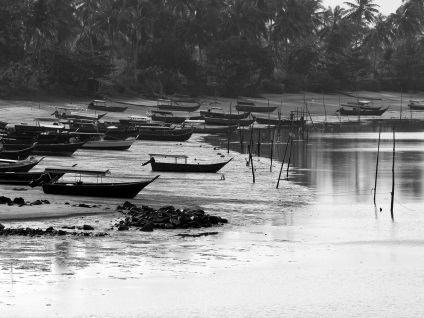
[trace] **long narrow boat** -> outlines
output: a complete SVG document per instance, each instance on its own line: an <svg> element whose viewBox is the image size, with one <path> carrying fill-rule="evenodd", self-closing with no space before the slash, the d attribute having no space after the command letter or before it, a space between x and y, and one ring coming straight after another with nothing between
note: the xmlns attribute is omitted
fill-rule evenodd
<svg viewBox="0 0 424 318"><path fill-rule="evenodd" d="M233 119L221 118L205 117L205 124L210 125L215 125L228 126L230 125L249 126L255 122L255 118L249 119L248 118L244 119Z"/></svg>
<svg viewBox="0 0 424 318"><path fill-rule="evenodd" d="M342 115L361 116L380 116L389 109L390 105L386 107L381 109L375 110L365 110L361 108L352 108L342 107L338 110L335 112L339 112L341 116Z"/></svg>
<svg viewBox="0 0 424 318"><path fill-rule="evenodd" d="M194 172L201 173L199 172L208 173L216 173L233 159L233 158L227 161L218 163L202 164L198 163L194 164L187 163L187 155L179 155L157 154L149 154L150 160L142 164L144 166L150 163L151 165L152 171L171 172ZM166 158L169 157L175 159L175 163L165 162L157 162L154 157L162 157ZM184 159L184 163L178 163L176 159Z"/></svg>
<svg viewBox="0 0 424 318"><path fill-rule="evenodd" d="M159 177L159 175L148 181L128 182L110 182L106 183L100 182L86 182L81 180L82 175L96 177L98 180L110 173L109 170L85 170L73 168L63 169L45 168L45 174L29 185L33 187L41 184L43 189L44 193L48 194L63 195L84 196L101 197L124 198L134 198L140 191ZM69 172L80 177L80 179L76 182L60 182L61 177L55 176L52 177L52 174L68 174Z"/></svg>
<svg viewBox="0 0 424 318"><path fill-rule="evenodd" d="M23 160L12 160L0 159L0 172L27 172L30 170L45 158L43 157L39 159L32 158Z"/></svg>
<svg viewBox="0 0 424 318"><path fill-rule="evenodd" d="M14 147L8 144L3 144L3 146L0 150L0 159L20 160L24 160L28 158L30 155L34 154L35 147L37 143L33 143L33 144L24 145L24 147L18 148L13 149Z"/></svg>
<svg viewBox="0 0 424 318"><path fill-rule="evenodd" d="M237 101L237 105L235 107L237 111L246 112L257 112L266 113L275 111L278 107L278 105L259 106L255 105L255 103L247 101L239 101L241 100Z"/></svg>
<svg viewBox="0 0 424 318"><path fill-rule="evenodd" d="M412 110L424 110L424 101L414 100L410 100L409 105L408 103L408 107Z"/></svg>
<svg viewBox="0 0 424 318"><path fill-rule="evenodd" d="M128 150L134 143L136 139L137 138L128 138L130 139L122 140L107 140L103 139L99 140L90 140L85 143L82 147L82 149L106 150L113 150L117 151Z"/></svg>
<svg viewBox="0 0 424 318"><path fill-rule="evenodd" d="M121 106L115 106L107 105L105 100L93 100L88 104L87 109L100 111L111 112L123 112L129 107Z"/></svg>
<svg viewBox="0 0 424 318"><path fill-rule="evenodd" d="M98 120L106 115L107 113L100 114L96 114L84 112L76 111L69 111L70 109L66 107L59 107L52 113L56 118L61 119L75 119Z"/></svg>
<svg viewBox="0 0 424 318"><path fill-rule="evenodd" d="M171 129L167 130L159 129L161 130L153 129L140 129L139 131L138 140L143 140L166 141L186 141L192 136L193 130L192 128L182 128L180 129Z"/></svg>
<svg viewBox="0 0 424 318"><path fill-rule="evenodd" d="M0 172L0 184L15 185L27 185L29 186L31 181L39 179L44 173L45 175L45 171L41 171L35 172L30 171L28 172ZM60 177L64 174L60 174L50 173L52 177L58 176ZM63 169L66 169L70 167L68 167L63 167ZM75 168L76 164L72 166Z"/></svg>
<svg viewBox="0 0 424 318"><path fill-rule="evenodd" d="M274 119L276 118L268 118L257 116L256 117L256 122L259 124L264 125L283 126L297 126L301 125L303 121L301 120L291 120L288 118Z"/></svg>
<svg viewBox="0 0 424 318"><path fill-rule="evenodd" d="M233 113L227 113L222 110L222 108L215 107L211 107L206 111L202 111L201 109L200 114L205 118L211 117L213 118L217 118L236 119L245 119L249 117L250 113L251 112Z"/></svg>
<svg viewBox="0 0 424 318"><path fill-rule="evenodd" d="M228 134L228 132L232 133L238 129L238 125L225 126L221 125L207 125L205 124L205 120L187 120L183 123L184 127L188 127L193 128L193 133L208 134Z"/></svg>
<svg viewBox="0 0 424 318"><path fill-rule="evenodd" d="M180 111L192 112L197 111L200 107L202 103L203 102L197 103L184 103L184 104L170 100L168 100L158 99L157 104L157 109L161 110Z"/></svg>

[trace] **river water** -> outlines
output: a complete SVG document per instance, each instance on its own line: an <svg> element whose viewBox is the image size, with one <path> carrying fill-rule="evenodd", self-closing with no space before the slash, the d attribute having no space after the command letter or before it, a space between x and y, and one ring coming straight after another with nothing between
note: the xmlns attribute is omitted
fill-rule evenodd
<svg viewBox="0 0 424 318"><path fill-rule="evenodd" d="M219 161L235 158L217 174L192 174L162 173L160 178L143 190L132 202L138 205L172 204L178 207L200 207L210 214L227 218L230 224L206 230L217 231L218 235L196 238L182 238L175 235L181 233L197 233L205 230L177 231L156 230L152 234L135 231L117 232L110 227L123 216L112 210L110 214L38 221L4 222L6 226L38 227L89 224L111 235L104 238L43 237L39 238L3 237L0 243L0 307L3 317L224 317L315 317L319 315L334 317L416 317L424 311L422 288L424 273L423 235L424 217L421 212L423 189L424 130L419 121L405 121L386 124L366 122L312 127L305 133L294 132L288 175L286 158L278 188L277 182L290 130L257 129L233 134L229 144L227 138L218 136L196 135L185 143L137 141L128 151L117 153L80 150L71 159L82 168L108 168L115 177L129 179L150 178L157 175L141 164L149 159L148 153L187 154L192 161ZM393 127L395 127L395 182L393 220L390 215L393 154ZM380 126L381 138L375 206L373 201L374 195L378 138ZM63 164L63 158L50 157L40 163L38 169L57 164ZM252 143L254 182L251 165L247 166L247 143ZM70 199L64 197L46 196L52 202ZM102 203L119 204L122 200L106 199ZM31 189L33 194L42 195L39 189Z"/></svg>

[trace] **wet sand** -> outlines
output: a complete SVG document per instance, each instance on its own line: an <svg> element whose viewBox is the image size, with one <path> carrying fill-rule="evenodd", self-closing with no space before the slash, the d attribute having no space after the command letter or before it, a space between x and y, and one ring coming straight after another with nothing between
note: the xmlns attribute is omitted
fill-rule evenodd
<svg viewBox="0 0 424 318"><path fill-rule="evenodd" d="M226 153L225 145L218 149L203 142L200 136L182 145L167 143L161 145L161 151L190 152L193 156L212 155L218 160L221 155L235 157L231 167L224 168L225 182L220 180L220 175L187 177L179 187L168 187L180 181L175 174L161 177L132 201L137 204L157 205L200 206L210 213L229 218L230 224L209 230L219 231L218 235L198 238L178 238L175 232L157 230L152 233L131 232L122 233L107 229L122 216L114 210L122 200L101 200L101 207L97 209L76 209L72 205L77 203L98 204L98 200L66 198L72 206L65 206L62 198L47 197L53 204L34 207L0 207L0 222L9 226L42 227L48 224L58 228L66 224L77 225L90 224L111 234L105 238L34 238L12 237L2 238L0 257L0 309L4 317L299 317L417 317L424 309L421 293L421 279L424 275L423 239L418 230L424 223L420 215L405 209L396 212L396 222L391 222L386 209L388 202L384 199L383 212L374 212L372 204L352 204L346 201L321 201L313 189L285 180L277 192L275 188L275 175L280 163L274 162L273 173L269 173L269 159L256 157L257 181L253 186L249 167L245 166L245 156L234 152ZM79 162L88 165L110 165L121 177L127 177L139 165L130 163L143 161L156 143L142 142L125 154L130 166L120 169L123 154L110 156L83 152L74 156ZM11 109L1 106L5 113L18 122L31 122L33 117L46 115L53 106L41 104L28 110L28 105ZM1 186L4 195L10 197L21 196L30 201L40 198L41 190L14 191L12 187ZM290 94L287 98L286 114L302 105L304 97ZM328 107L338 108L338 96L328 96ZM123 114L145 114L146 109L132 107ZM313 103L314 116L324 116L324 109ZM54 157L42 165L54 164L64 159ZM149 178L154 174L147 169L139 173ZM385 93L394 101L399 101L399 95ZM408 207L420 211L420 201ZM60 214L70 214L72 218L55 218ZM394 109L386 118L399 116ZM309 173L295 168L293 174ZM273 102L278 103L280 98L274 95ZM54 218L38 220L40 216Z"/></svg>

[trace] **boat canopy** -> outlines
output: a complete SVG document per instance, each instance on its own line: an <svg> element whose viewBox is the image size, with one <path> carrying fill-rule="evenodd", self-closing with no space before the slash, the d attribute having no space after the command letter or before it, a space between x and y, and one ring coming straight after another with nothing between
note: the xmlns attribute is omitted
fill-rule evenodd
<svg viewBox="0 0 424 318"><path fill-rule="evenodd" d="M88 170L76 168L45 168L45 173L60 173L58 174L70 173L86 175L91 175L104 176L108 174L110 174L110 172L108 169L104 170Z"/></svg>
<svg viewBox="0 0 424 318"><path fill-rule="evenodd" d="M163 157L180 158L185 158L185 159L189 157L185 155L180 155L164 154L149 154L150 157Z"/></svg>
<svg viewBox="0 0 424 318"><path fill-rule="evenodd" d="M190 124L205 124L205 120L193 120L187 119L183 122Z"/></svg>

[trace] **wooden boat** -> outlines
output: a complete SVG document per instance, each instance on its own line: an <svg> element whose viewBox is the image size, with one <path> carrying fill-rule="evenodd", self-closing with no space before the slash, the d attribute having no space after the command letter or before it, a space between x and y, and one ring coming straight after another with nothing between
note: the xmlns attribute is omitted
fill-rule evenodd
<svg viewBox="0 0 424 318"><path fill-rule="evenodd" d="M52 144L37 143L37 144L33 151L33 154L41 155L64 156L71 156L87 142L85 141L81 142L67 143L50 143Z"/></svg>
<svg viewBox="0 0 424 318"><path fill-rule="evenodd" d="M341 116L342 115L362 116L380 116L389 109L390 105L386 107L381 109L375 110L366 110L362 108L354 108L342 107L338 110L335 112L339 112Z"/></svg>
<svg viewBox="0 0 424 318"><path fill-rule="evenodd" d="M193 164L186 163L188 158L186 155L179 155L157 154L149 154L150 160L142 164L144 166L150 163L151 165L152 171L173 172L191 172L216 173L233 159L233 158L227 161L218 163L202 164L199 163ZM165 162L157 162L154 157L175 158L175 163ZM178 163L177 160L180 159L184 159L184 163Z"/></svg>
<svg viewBox="0 0 424 318"><path fill-rule="evenodd" d="M83 196L102 197L125 198L134 198L140 191L159 177L159 175L148 181L128 182L111 182L105 183L101 182L86 182L81 180L81 175L96 177L98 179L110 173L109 170L85 170L74 168L62 169L46 168L44 174L38 179L30 184L31 187L41 184L45 194L66 195ZM57 176L52 176L52 174L66 174L71 173L80 177L77 182L70 182L60 181L61 177Z"/></svg>
<svg viewBox="0 0 424 318"><path fill-rule="evenodd" d="M410 100L409 105L408 103L408 107L412 110L424 110L424 101L414 100Z"/></svg>
<svg viewBox="0 0 424 318"><path fill-rule="evenodd" d="M61 119L83 119L94 120L98 121L98 120L103 117L108 113L98 114L94 114L85 112L75 111L71 111L77 109L73 107L57 107L57 109L52 113L56 118Z"/></svg>
<svg viewBox="0 0 424 318"><path fill-rule="evenodd" d="M151 110L152 116L151 114L151 119L154 121L158 121L171 124L180 124L184 122L188 117L189 116L175 116L173 112L169 111L155 110Z"/></svg>
<svg viewBox="0 0 424 318"><path fill-rule="evenodd" d="M37 143L32 143L34 144L23 145L25 146L17 149L14 147L7 144L3 144L3 146L0 150L0 159L19 160L24 160L34 153L34 150Z"/></svg>
<svg viewBox="0 0 424 318"><path fill-rule="evenodd" d="M170 129L166 130L160 129L140 129L139 131L138 140L144 140L167 141L184 141L188 140L191 136L193 132L193 128L183 128L179 129Z"/></svg>
<svg viewBox="0 0 424 318"><path fill-rule="evenodd" d="M148 126L164 126L164 123L162 122L152 120L152 118L147 116L137 116L131 115L133 116L130 116L126 119L119 119L119 123L125 126L141 127Z"/></svg>
<svg viewBox="0 0 424 318"><path fill-rule="evenodd" d="M247 119L235 119L221 118L205 117L205 124L210 125L215 125L228 126L235 125L242 126L244 127L249 126L255 122L255 118L254 117L250 119L246 118Z"/></svg>
<svg viewBox="0 0 424 318"><path fill-rule="evenodd" d="M107 139L91 140L87 141L82 147L82 149L108 150L126 150L130 148L133 144L135 142L136 138L130 138L126 140L105 140Z"/></svg>
<svg viewBox="0 0 424 318"><path fill-rule="evenodd" d="M302 118L298 120L292 120L288 118L280 118L282 119L259 117L261 116L256 116L256 122L259 124L263 125L282 126L298 126L302 124L303 122Z"/></svg>
<svg viewBox="0 0 424 318"><path fill-rule="evenodd" d="M15 185L28 185L28 187L31 181L39 179L44 173L45 175L45 171L41 171L35 172L30 171L28 172L0 172L0 184ZM58 176L60 177L64 174L59 174L51 173L51 176L54 177ZM61 169L66 169L70 167L68 167L64 167ZM76 164L72 166L75 168Z"/></svg>
<svg viewBox="0 0 424 318"><path fill-rule="evenodd" d="M372 101L366 100L357 100L359 101L352 102L348 102L345 104L341 104L342 107L354 108L358 108L366 110L379 110L383 107L381 106L374 106Z"/></svg>
<svg viewBox="0 0 424 318"><path fill-rule="evenodd" d="M218 125L220 126L214 125L207 125L205 124L205 120L186 120L183 124L182 123L183 127L188 127L193 128L193 133L210 134L228 134L228 132L232 133L238 129L238 124L234 125L226 126Z"/></svg>
<svg viewBox="0 0 424 318"><path fill-rule="evenodd" d="M259 106L255 105L255 103L248 101L243 100L239 100L238 99L237 104L235 107L237 111L246 112L257 112L266 113L275 111L278 107L277 105Z"/></svg>
<svg viewBox="0 0 424 318"><path fill-rule="evenodd" d="M5 130L7 125L8 125L8 123L3 121L0 121L0 130Z"/></svg>
<svg viewBox="0 0 424 318"><path fill-rule="evenodd" d="M177 111L181 111L192 112L197 111L200 107L202 103L186 103L182 104L182 103L171 100L162 99L158 99L157 102L157 109L164 110Z"/></svg>
<svg viewBox="0 0 424 318"><path fill-rule="evenodd" d="M245 119L249 117L250 113L251 112L233 113L227 113L222 110L222 108L218 107L211 107L206 111L202 111L201 109L200 114L205 118L212 117L212 118L241 119Z"/></svg>
<svg viewBox="0 0 424 318"><path fill-rule="evenodd" d="M106 104L106 101L102 100L93 100L88 104L87 109L100 111L113 112L123 112L129 107L121 106L110 106Z"/></svg>
<svg viewBox="0 0 424 318"><path fill-rule="evenodd" d="M29 158L31 159L19 160L14 160L0 159L0 172L27 172L33 168L35 166L45 158L43 157L39 159L38 160L33 157Z"/></svg>

